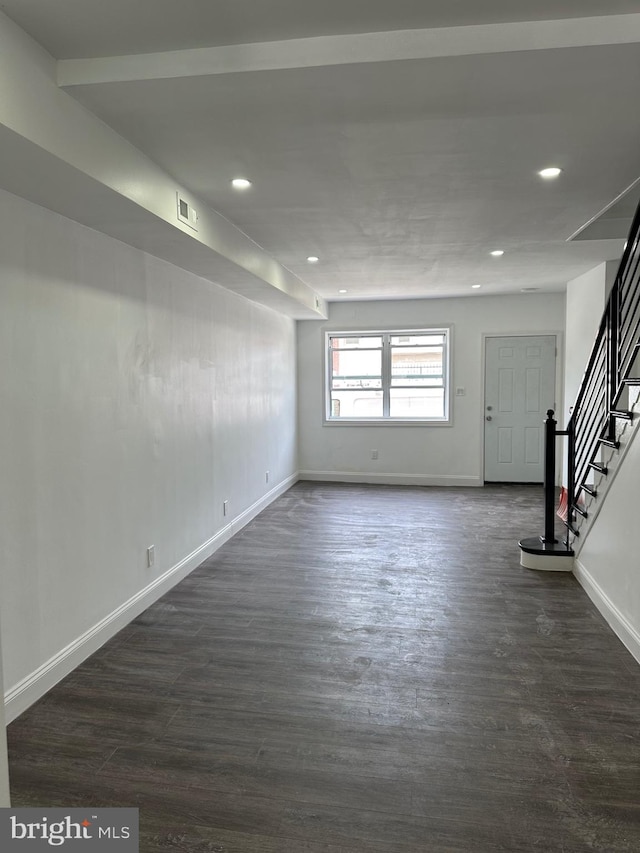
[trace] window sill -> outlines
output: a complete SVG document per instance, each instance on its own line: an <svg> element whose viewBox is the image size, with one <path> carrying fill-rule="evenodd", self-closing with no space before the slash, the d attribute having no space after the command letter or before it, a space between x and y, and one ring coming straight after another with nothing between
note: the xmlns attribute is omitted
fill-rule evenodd
<svg viewBox="0 0 640 853"><path fill-rule="evenodd" d="M437 427L451 427L453 424L451 419L431 419L407 418L403 419L397 418L393 419L389 418L355 418L351 419L347 418L326 418L322 421L324 426L393 426L391 427L406 426Z"/></svg>

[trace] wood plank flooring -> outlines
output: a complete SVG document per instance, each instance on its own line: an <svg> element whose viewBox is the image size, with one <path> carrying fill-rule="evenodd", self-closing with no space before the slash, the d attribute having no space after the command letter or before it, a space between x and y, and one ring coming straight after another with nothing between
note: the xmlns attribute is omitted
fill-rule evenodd
<svg viewBox="0 0 640 853"><path fill-rule="evenodd" d="M496 485L482 489L441 489L298 483L157 604L142 615L8 728L13 806L139 806L142 850L200 853L482 853L486 851L640 851L640 668L606 625L572 575L536 573L520 568L517 539L540 531L542 488Z"/></svg>

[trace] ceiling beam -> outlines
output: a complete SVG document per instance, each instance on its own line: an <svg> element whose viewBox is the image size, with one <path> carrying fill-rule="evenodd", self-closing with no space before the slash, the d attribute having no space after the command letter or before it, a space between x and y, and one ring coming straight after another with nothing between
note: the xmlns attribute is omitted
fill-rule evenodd
<svg viewBox="0 0 640 853"><path fill-rule="evenodd" d="M640 13L546 21L525 22L328 36L123 56L60 60L57 64L57 82L62 87L129 81L215 75L245 72L435 58L442 57L634 43L640 42Z"/></svg>
<svg viewBox="0 0 640 853"><path fill-rule="evenodd" d="M55 84L53 59L0 11L0 187L150 253L234 291L296 317L325 317L326 302L307 284L281 264L233 223L192 194L144 154ZM186 223L178 217L178 196L198 213L197 223Z"/></svg>

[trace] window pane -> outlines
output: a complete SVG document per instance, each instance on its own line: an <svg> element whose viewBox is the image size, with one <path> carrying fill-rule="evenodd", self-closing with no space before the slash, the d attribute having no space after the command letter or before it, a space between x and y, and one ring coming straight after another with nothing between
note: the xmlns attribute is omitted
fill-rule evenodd
<svg viewBox="0 0 640 853"><path fill-rule="evenodd" d="M331 418L372 418L383 417L383 397L381 391L333 391L331 395Z"/></svg>
<svg viewBox="0 0 640 853"><path fill-rule="evenodd" d="M351 336L347 337L330 337L330 346L334 349L360 349L381 348L383 339L379 336L364 336L362 337Z"/></svg>
<svg viewBox="0 0 640 853"><path fill-rule="evenodd" d="M347 420L361 421L374 420L389 421L416 420L446 422L449 416L448 407L449 392L445 387L448 371L448 331L441 329L419 329L406 331L373 331L370 335L365 331L331 333L327 335L327 351L328 417L332 421Z"/></svg>
<svg viewBox="0 0 640 853"><path fill-rule="evenodd" d="M335 351L331 352L332 376L332 389L338 389L381 388L381 350L350 351L346 350Z"/></svg>
<svg viewBox="0 0 640 853"><path fill-rule="evenodd" d="M439 333L435 334L423 334L391 335L391 346L412 346L419 345L423 346L436 345L443 345L445 338L445 333Z"/></svg>
<svg viewBox="0 0 640 853"><path fill-rule="evenodd" d="M391 390L390 395L390 417L395 418L445 418L445 397L443 388L407 388Z"/></svg>
<svg viewBox="0 0 640 853"><path fill-rule="evenodd" d="M443 384L443 347L403 347L392 349L391 354L392 360L391 381L392 387L399 386L439 386Z"/></svg>

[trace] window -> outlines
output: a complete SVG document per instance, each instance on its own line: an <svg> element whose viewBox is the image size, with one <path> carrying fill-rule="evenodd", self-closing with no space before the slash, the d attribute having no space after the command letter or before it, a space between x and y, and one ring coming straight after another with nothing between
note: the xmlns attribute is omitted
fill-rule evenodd
<svg viewBox="0 0 640 853"><path fill-rule="evenodd" d="M383 421L409 421L448 422L448 348L449 332L445 329L425 329L412 331L327 333L326 420L333 422Z"/></svg>

